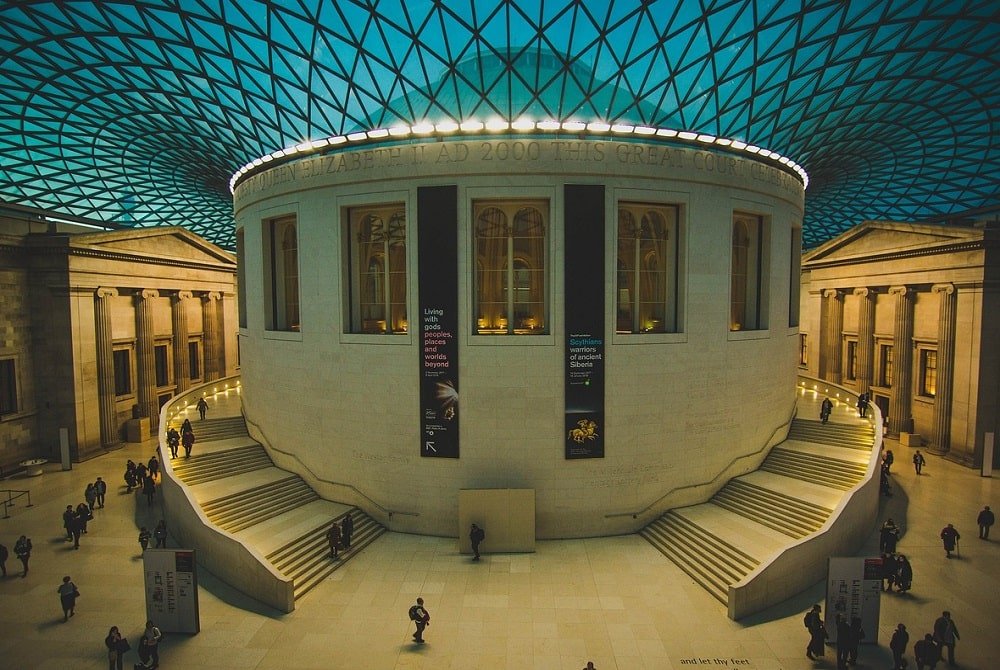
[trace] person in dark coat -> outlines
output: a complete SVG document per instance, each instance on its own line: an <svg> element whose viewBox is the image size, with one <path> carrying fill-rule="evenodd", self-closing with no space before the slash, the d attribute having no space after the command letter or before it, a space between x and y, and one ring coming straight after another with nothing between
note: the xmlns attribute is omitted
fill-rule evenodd
<svg viewBox="0 0 1000 670"><path fill-rule="evenodd" d="M826 424L832 412L833 405L829 398L824 398L821 404L820 418L822 423Z"/></svg>
<svg viewBox="0 0 1000 670"><path fill-rule="evenodd" d="M846 670L848 666L850 652L852 645L852 631L850 623L844 614L837 614L837 639L836 643L837 653L837 668L840 670Z"/></svg>
<svg viewBox="0 0 1000 670"><path fill-rule="evenodd" d="M942 616L937 619L934 624L934 641L942 648L947 649L948 655L948 665L955 666L955 646L960 637L957 627L952 619L949 611L943 611Z"/></svg>
<svg viewBox="0 0 1000 670"><path fill-rule="evenodd" d="M130 459L129 459L126 466L124 477L127 487L127 493L131 493L133 488L136 488L139 483L136 471L136 464Z"/></svg>
<svg viewBox="0 0 1000 670"><path fill-rule="evenodd" d="M331 554L331 558L335 559L339 558L338 552L341 539L341 529L335 520L331 525L326 534Z"/></svg>
<svg viewBox="0 0 1000 670"><path fill-rule="evenodd" d="M75 512L69 522L69 531L72 537L74 550L79 550L79 543L81 535L85 526L85 521Z"/></svg>
<svg viewBox="0 0 1000 670"><path fill-rule="evenodd" d="M149 476L155 479L159 477L159 463L158 459L155 454L148 460L148 468Z"/></svg>
<svg viewBox="0 0 1000 670"><path fill-rule="evenodd" d="M814 660L821 656L825 656L825 641L828 636L821 615L821 608L818 604L813 606L811 610L804 616L804 624L810 634L810 640L807 646L806 654L809 659Z"/></svg>
<svg viewBox="0 0 1000 670"><path fill-rule="evenodd" d="M858 411L861 418L865 418L868 402L868 393L862 393L858 395L857 407Z"/></svg>
<svg viewBox="0 0 1000 670"><path fill-rule="evenodd" d="M154 548L166 548L167 532L165 521L161 519L155 529L153 534L156 543Z"/></svg>
<svg viewBox="0 0 1000 670"><path fill-rule="evenodd" d="M96 489L93 483L90 483L86 486L84 498L91 512L94 510L97 503L97 494Z"/></svg>
<svg viewBox="0 0 1000 670"><path fill-rule="evenodd" d="M888 518L881 527L880 532L880 552L890 554L896 553L896 547L900 534L899 528L895 524L892 518Z"/></svg>
<svg viewBox="0 0 1000 670"><path fill-rule="evenodd" d="M155 494L156 486L152 476L146 476L143 481L142 491L146 495L148 506L152 506Z"/></svg>
<svg viewBox="0 0 1000 670"><path fill-rule="evenodd" d="M898 570L898 563L895 555L882 553L882 568L881 575L883 583L882 588L883 591L891 591L896 582L896 578Z"/></svg>
<svg viewBox="0 0 1000 670"><path fill-rule="evenodd" d="M905 555L901 554L897 556L897 569L896 584L898 592L902 593L911 589L913 574L912 567Z"/></svg>
<svg viewBox="0 0 1000 670"><path fill-rule="evenodd" d="M123 670L123 658L125 653L130 647L126 639L122 637L117 626L112 626L105 640L105 644L108 650L109 670Z"/></svg>
<svg viewBox="0 0 1000 670"><path fill-rule="evenodd" d="M409 610L409 616L416 626L416 631L413 636L414 641L420 644L424 643L423 634L424 629L429 625L430 619L430 615L424 607L424 603L423 599L418 597L415 605L411 606Z"/></svg>
<svg viewBox="0 0 1000 670"><path fill-rule="evenodd" d="M191 432L193 433L193 428L189 418L185 418L182 424L181 431L182 436L184 433Z"/></svg>
<svg viewBox="0 0 1000 670"><path fill-rule="evenodd" d="M345 551L350 549L351 543L351 539L354 529L354 523L350 513L347 513L342 522L342 544Z"/></svg>
<svg viewBox="0 0 1000 670"><path fill-rule="evenodd" d="M909 635L904 624L899 623L890 640L889 647L893 655L893 670L905 670L906 666L906 662L903 658L909 639Z"/></svg>
<svg viewBox="0 0 1000 670"><path fill-rule="evenodd" d="M144 463L140 463L135 466L135 468L137 487L141 487L147 475L147 467Z"/></svg>
<svg viewBox="0 0 1000 670"><path fill-rule="evenodd" d="M150 532L148 530L145 526L141 526L138 538L142 551L145 552L148 547L151 536Z"/></svg>
<svg viewBox="0 0 1000 670"><path fill-rule="evenodd" d="M168 447L170 451L172 460L173 459L177 458L180 444L180 435L176 429L171 426L166 433Z"/></svg>
<svg viewBox="0 0 1000 670"><path fill-rule="evenodd" d="M32 549L32 541L24 535L21 535L14 545L14 552L18 559L22 562L23 570L21 577L24 578L28 574L30 557Z"/></svg>
<svg viewBox="0 0 1000 670"><path fill-rule="evenodd" d="M934 640L932 634L927 633L923 639L918 641L913 647L917 670L924 670L925 666L930 670L934 670L941 657L941 652L940 648Z"/></svg>
<svg viewBox="0 0 1000 670"><path fill-rule="evenodd" d="M63 622L68 621L68 618L75 615L75 605L76 599L79 593L70 576L64 576L61 584L57 590L59 595L64 616Z"/></svg>
<svg viewBox="0 0 1000 670"><path fill-rule="evenodd" d="M916 475L921 475L922 468L926 463L926 459L918 449L912 458Z"/></svg>
<svg viewBox="0 0 1000 670"><path fill-rule="evenodd" d="M92 516L90 509L86 503L80 503L76 509L76 518L80 527L80 531L84 534L88 534L87 525Z"/></svg>
<svg viewBox="0 0 1000 670"><path fill-rule="evenodd" d="M960 535L950 522L940 533L940 538L942 539L947 558L951 558L951 552L955 551L957 542L960 540Z"/></svg>
<svg viewBox="0 0 1000 670"><path fill-rule="evenodd" d="M97 496L97 505L100 509L105 507L105 500L107 489L107 485L101 477L97 477L94 485Z"/></svg>
<svg viewBox="0 0 1000 670"><path fill-rule="evenodd" d="M2 570L2 577L7 577L6 562L9 554L6 546L0 543L0 570Z"/></svg>
<svg viewBox="0 0 1000 670"><path fill-rule="evenodd" d="M894 456L892 450L886 450L882 458L882 462L888 475L891 474L891 467L894 462Z"/></svg>
<svg viewBox="0 0 1000 670"><path fill-rule="evenodd" d="M481 543L485 538L485 533L483 529L477 526L474 522L471 526L469 537L474 554L473 560L476 561L480 560L480 553L479 548Z"/></svg>
<svg viewBox="0 0 1000 670"><path fill-rule="evenodd" d="M198 401L196 407L198 411L200 416L200 420L205 420L207 411L208 409L208 405L203 395Z"/></svg>
<svg viewBox="0 0 1000 670"><path fill-rule="evenodd" d="M977 521L979 528L979 539L988 539L990 528L995 522L995 516L989 506L985 506L983 510L978 514Z"/></svg>
<svg viewBox="0 0 1000 670"><path fill-rule="evenodd" d="M850 623L850 646L848 654L848 661L849 665L856 665L861 641L865 638L865 632L862 628L862 619L856 616L851 618Z"/></svg>
<svg viewBox="0 0 1000 670"><path fill-rule="evenodd" d="M64 522L64 528L67 534L66 541L73 541L73 523L76 515L73 509L72 505L67 505L66 509L63 513L62 517Z"/></svg>
<svg viewBox="0 0 1000 670"><path fill-rule="evenodd" d="M195 439L194 433L191 431L187 431L182 433L181 443L184 449L184 457L189 458Z"/></svg>

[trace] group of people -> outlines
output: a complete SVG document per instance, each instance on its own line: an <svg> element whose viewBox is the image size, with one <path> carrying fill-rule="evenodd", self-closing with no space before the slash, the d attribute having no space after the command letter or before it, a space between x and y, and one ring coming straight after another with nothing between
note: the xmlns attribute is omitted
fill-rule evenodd
<svg viewBox="0 0 1000 670"><path fill-rule="evenodd" d="M131 493L133 489L139 490L146 496L148 506L152 506L155 497L156 485L156 480L159 476L159 461L155 453L146 464L140 463L136 464L131 458L127 462L124 477L127 487L127 493Z"/></svg>
<svg viewBox="0 0 1000 670"><path fill-rule="evenodd" d="M340 548L346 551L350 549L352 536L354 529L354 522L350 513L347 513L339 524L335 519L326 533L332 559L338 559Z"/></svg>
<svg viewBox="0 0 1000 670"><path fill-rule="evenodd" d="M155 539L155 548L166 548L167 534L167 530L165 520L161 519L152 533L144 526L140 528L138 539L142 552L147 550L151 538Z"/></svg>
<svg viewBox="0 0 1000 670"><path fill-rule="evenodd" d="M27 577L32 547L31 539L22 534L15 543L14 548L15 556L21 561L23 569L21 577ZM0 543L0 569L4 578L7 576L6 562L9 556L9 551L6 545Z"/></svg>
<svg viewBox="0 0 1000 670"><path fill-rule="evenodd" d="M159 662L158 647L163 634L151 619L146 623L138 651L140 662L134 668L151 670L158 667ZM120 629L116 626L112 626L105 641L108 652L109 670L122 670L124 655L132 648L127 639L121 635Z"/></svg>
<svg viewBox="0 0 1000 670"><path fill-rule="evenodd" d="M178 457L179 448L183 446L185 458L190 458L191 451L195 442L195 437L192 425L189 419L185 418L182 424L180 432L172 426L169 427L166 434L166 441L171 454L172 460ZM204 402L203 398L199 401L199 405Z"/></svg>
<svg viewBox="0 0 1000 670"><path fill-rule="evenodd" d="M932 632L927 634L913 645L913 649L917 670L934 670L946 649L949 665L955 665L955 648L960 635L949 611L945 611L934 622ZM848 617L843 613L838 613L836 619L836 631L837 669L844 670L857 662L860 643L865 637L861 617ZM821 612L821 607L817 604L804 616L804 624L810 636L805 655L813 661L825 655L825 644L829 636ZM904 623L899 623L890 638L889 647L893 657L893 670L904 670L909 666L904 657L909 645L910 636Z"/></svg>

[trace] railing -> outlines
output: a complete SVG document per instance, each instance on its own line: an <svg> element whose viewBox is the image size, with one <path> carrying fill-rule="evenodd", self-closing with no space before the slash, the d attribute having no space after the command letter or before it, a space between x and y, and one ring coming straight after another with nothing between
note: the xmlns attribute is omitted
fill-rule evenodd
<svg viewBox="0 0 1000 670"><path fill-rule="evenodd" d="M329 480L318 475L294 453L277 448L268 438L260 426L251 420L244 414L244 421L256 431L267 450L276 452L284 456L294 459L302 469L312 478L317 481L331 486L344 488L353 492L379 510L390 520L395 514L415 517L420 516L419 512L388 509L374 500L356 487L351 484Z"/></svg>
<svg viewBox="0 0 1000 670"><path fill-rule="evenodd" d="M777 434L788 427L796 412L794 401L788 420L775 427L761 448L749 453L740 454L735 457L711 479L696 483L683 485L671 489L641 509L632 511L610 513L605 515L605 518L617 518L629 516L637 518L662 505L664 500L682 491L703 487L714 486L721 478L727 481L731 478L730 471L741 460L754 458L772 446L772 442Z"/></svg>
<svg viewBox="0 0 1000 670"><path fill-rule="evenodd" d="M27 507L34 506L31 502L30 491L26 490L0 490L0 493L6 496L4 500L0 501L3 503L4 513L3 518L9 518L9 508L16 505L15 500L23 496L27 496Z"/></svg>

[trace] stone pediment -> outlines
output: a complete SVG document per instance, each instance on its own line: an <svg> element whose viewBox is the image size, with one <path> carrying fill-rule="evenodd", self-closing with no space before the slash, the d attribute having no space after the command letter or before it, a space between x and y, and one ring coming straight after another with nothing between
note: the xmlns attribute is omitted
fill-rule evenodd
<svg viewBox="0 0 1000 670"><path fill-rule="evenodd" d="M75 235L71 241L71 246L75 248L85 247L110 253L134 254L151 259L179 259L191 263L225 264L235 266L235 259L234 255L181 227L160 227L156 228L134 229Z"/></svg>
<svg viewBox="0 0 1000 670"><path fill-rule="evenodd" d="M930 252L944 247L982 240L982 230L969 227L870 221L863 223L803 255L803 264L858 260L895 254L925 251Z"/></svg>

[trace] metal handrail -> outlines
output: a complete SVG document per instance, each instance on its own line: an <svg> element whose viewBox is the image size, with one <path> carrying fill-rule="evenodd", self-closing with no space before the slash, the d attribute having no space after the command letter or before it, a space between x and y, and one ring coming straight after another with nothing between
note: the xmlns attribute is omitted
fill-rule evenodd
<svg viewBox="0 0 1000 670"><path fill-rule="evenodd" d="M374 500L369 496L350 483L337 482L320 477L305 463L295 454L276 447L267 437L265 433L258 424L249 419L244 411L243 416L244 420L256 430L267 444L267 447L283 455L295 459L303 469L311 475L314 479L329 485L347 488L366 500L372 505L382 511L390 519L396 514L415 517L420 516L419 512L392 510L388 509Z"/></svg>
<svg viewBox="0 0 1000 670"><path fill-rule="evenodd" d="M15 506L14 500L26 495L28 501L26 507L31 507L32 505L29 490L8 490L0 490L0 494L6 494L6 499L2 501L4 509L4 514L3 518L9 518L9 507Z"/></svg>

